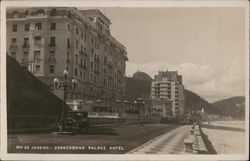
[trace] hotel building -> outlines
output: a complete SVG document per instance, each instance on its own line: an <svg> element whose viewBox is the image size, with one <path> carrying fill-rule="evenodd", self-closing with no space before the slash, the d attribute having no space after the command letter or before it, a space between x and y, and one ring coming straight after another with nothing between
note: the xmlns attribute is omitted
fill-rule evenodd
<svg viewBox="0 0 250 161"><path fill-rule="evenodd" d="M159 71L158 75L155 76L153 82L152 80L151 92L152 110L152 114L156 114L162 116L160 117L175 118L180 118L183 116L184 112L184 87L182 84L182 76L178 75L177 71L170 71L166 70L168 71Z"/></svg>
<svg viewBox="0 0 250 161"><path fill-rule="evenodd" d="M55 77L62 81L64 77L63 72L65 69L69 71L68 80L77 79L77 89L68 90L66 98L69 104L85 104L85 107L90 106L103 106L104 111L112 111L115 100L124 98L125 82L125 69L127 58L126 48L111 35L110 28L111 22L103 13L98 10L79 10L76 8L63 7L49 8L13 8L7 10L7 54L14 58L24 67L25 67L39 79L46 84L52 87L55 94L62 98L62 90L55 90L53 81Z"/></svg>

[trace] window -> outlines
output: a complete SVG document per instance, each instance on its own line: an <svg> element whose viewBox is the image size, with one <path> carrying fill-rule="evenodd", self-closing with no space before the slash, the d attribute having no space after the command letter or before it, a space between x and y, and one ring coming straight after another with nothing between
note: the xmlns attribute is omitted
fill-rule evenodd
<svg viewBox="0 0 250 161"><path fill-rule="evenodd" d="M80 71L80 76L82 79L82 71Z"/></svg>
<svg viewBox="0 0 250 161"><path fill-rule="evenodd" d="M84 49L84 53L87 54L87 50L85 46Z"/></svg>
<svg viewBox="0 0 250 161"><path fill-rule="evenodd" d="M29 44L29 38L27 37L25 38L24 39L24 43L25 45Z"/></svg>
<svg viewBox="0 0 250 161"><path fill-rule="evenodd" d="M50 65L49 68L49 73L54 73L55 67L54 65Z"/></svg>
<svg viewBox="0 0 250 161"><path fill-rule="evenodd" d="M67 65L66 70L69 71L69 66L68 67Z"/></svg>
<svg viewBox="0 0 250 161"><path fill-rule="evenodd" d="M78 64L78 55L75 55L75 64Z"/></svg>
<svg viewBox="0 0 250 161"><path fill-rule="evenodd" d="M83 33L81 33L81 40L83 40Z"/></svg>
<svg viewBox="0 0 250 161"><path fill-rule="evenodd" d="M49 46L51 47L55 47L56 45L56 41L55 43L56 39L55 41L56 38L54 37L50 37L50 42Z"/></svg>
<svg viewBox="0 0 250 161"><path fill-rule="evenodd" d="M24 41L23 48L29 48L29 38L27 37L23 39L25 40Z"/></svg>
<svg viewBox="0 0 250 161"><path fill-rule="evenodd" d="M34 50L34 57L35 61L36 59L40 59L41 58L41 54L40 51L36 50L35 52Z"/></svg>
<svg viewBox="0 0 250 161"><path fill-rule="evenodd" d="M11 52L11 56L14 58L16 58L16 52Z"/></svg>
<svg viewBox="0 0 250 161"><path fill-rule="evenodd" d="M92 36L91 41L91 43L94 44L94 40Z"/></svg>
<svg viewBox="0 0 250 161"><path fill-rule="evenodd" d="M29 31L30 27L30 24L25 24L25 31Z"/></svg>
<svg viewBox="0 0 250 161"><path fill-rule="evenodd" d="M29 11L27 9L25 12L25 15L29 15Z"/></svg>
<svg viewBox="0 0 250 161"><path fill-rule="evenodd" d="M91 72L93 72L93 62L91 60Z"/></svg>
<svg viewBox="0 0 250 161"><path fill-rule="evenodd" d="M28 59L28 52L23 52L23 58Z"/></svg>
<svg viewBox="0 0 250 161"><path fill-rule="evenodd" d="M56 23L51 23L50 30L56 30Z"/></svg>
<svg viewBox="0 0 250 161"><path fill-rule="evenodd" d="M91 74L91 81L93 81L93 74Z"/></svg>
<svg viewBox="0 0 250 161"><path fill-rule="evenodd" d="M35 67L35 71L38 72L40 71L40 65L36 65Z"/></svg>
<svg viewBox="0 0 250 161"><path fill-rule="evenodd" d="M50 51L49 56L49 58L55 58L55 51Z"/></svg>
<svg viewBox="0 0 250 161"><path fill-rule="evenodd" d="M104 64L107 65L107 57L105 55L104 60Z"/></svg>
<svg viewBox="0 0 250 161"><path fill-rule="evenodd" d="M68 37L67 42L67 48L70 48L71 44L70 46L70 39Z"/></svg>
<svg viewBox="0 0 250 161"><path fill-rule="evenodd" d="M15 44L17 40L16 38L12 38L12 43Z"/></svg>
<svg viewBox="0 0 250 161"><path fill-rule="evenodd" d="M42 23L36 23L35 25L35 29L38 30L42 30Z"/></svg>
<svg viewBox="0 0 250 161"><path fill-rule="evenodd" d="M50 15L51 16L56 16L57 9L56 11L56 9L52 9Z"/></svg>
<svg viewBox="0 0 250 161"><path fill-rule="evenodd" d="M86 60L84 58L84 67L86 70Z"/></svg>
<svg viewBox="0 0 250 161"><path fill-rule="evenodd" d="M78 41L76 41L76 47L78 50Z"/></svg>
<svg viewBox="0 0 250 161"><path fill-rule="evenodd" d="M78 28L76 28L76 33L78 36Z"/></svg>
<svg viewBox="0 0 250 161"><path fill-rule="evenodd" d="M69 52L67 52L67 59L69 59Z"/></svg>
<svg viewBox="0 0 250 161"><path fill-rule="evenodd" d="M86 43L87 39L87 35L84 35L84 40Z"/></svg>
<svg viewBox="0 0 250 161"><path fill-rule="evenodd" d="M68 24L68 29L70 32L70 24Z"/></svg>
<svg viewBox="0 0 250 161"><path fill-rule="evenodd" d="M94 56L94 51L95 50L91 49L91 56Z"/></svg>
<svg viewBox="0 0 250 161"><path fill-rule="evenodd" d="M81 50L79 51L83 52L83 46L81 44Z"/></svg>
<svg viewBox="0 0 250 161"><path fill-rule="evenodd" d="M77 74L77 69L76 67L74 72L75 76L77 76L78 72Z"/></svg>
<svg viewBox="0 0 250 161"><path fill-rule="evenodd" d="M15 23L12 27L12 31L15 32L17 32L17 25Z"/></svg>
<svg viewBox="0 0 250 161"><path fill-rule="evenodd" d="M41 43L41 36L35 36L35 44L37 44Z"/></svg>

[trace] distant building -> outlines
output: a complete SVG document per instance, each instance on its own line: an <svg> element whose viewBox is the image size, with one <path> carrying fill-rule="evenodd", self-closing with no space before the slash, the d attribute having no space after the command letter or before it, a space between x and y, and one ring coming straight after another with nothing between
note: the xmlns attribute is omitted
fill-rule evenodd
<svg viewBox="0 0 250 161"><path fill-rule="evenodd" d="M178 75L177 71L159 71L158 75L155 76L153 82L152 80L151 93L151 98L152 106L151 113L157 115L161 115L162 117L175 118L179 118L183 117L184 113L184 87L182 84L182 76Z"/></svg>
<svg viewBox="0 0 250 161"><path fill-rule="evenodd" d="M112 111L115 104L115 100L124 98L125 84L125 70L127 58L126 48L113 37L110 32L110 20L98 10L79 10L75 8L63 7L55 8L13 8L7 10L7 53L18 61L21 65L25 67L38 78L45 83L53 88L53 80L56 76L61 82L63 79L63 72L66 68L69 71L68 80L75 78L78 82L77 89L68 91L67 94L67 101L74 106L81 104L88 106L98 106L103 107L104 111ZM62 92L54 90L55 94L62 98Z"/></svg>

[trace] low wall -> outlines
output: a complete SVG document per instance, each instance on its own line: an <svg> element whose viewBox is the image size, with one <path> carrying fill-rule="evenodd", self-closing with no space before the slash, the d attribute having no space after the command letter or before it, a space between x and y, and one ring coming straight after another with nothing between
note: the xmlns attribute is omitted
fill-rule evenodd
<svg viewBox="0 0 250 161"><path fill-rule="evenodd" d="M28 115L24 115L22 116L8 116L8 132L17 132L39 130L49 130L56 129L57 127L58 119L61 119L56 116L42 116ZM137 124L139 120L138 114L127 114L125 117L121 118L110 118L100 117L92 118L94 117L88 118L89 120L90 126L100 125L119 124ZM141 116L140 119L140 123L160 123L160 118L155 117L151 116Z"/></svg>

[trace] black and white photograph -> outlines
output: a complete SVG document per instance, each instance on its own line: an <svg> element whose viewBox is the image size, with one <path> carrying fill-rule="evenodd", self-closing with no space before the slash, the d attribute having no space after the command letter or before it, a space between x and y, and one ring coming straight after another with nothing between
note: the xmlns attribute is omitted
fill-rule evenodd
<svg viewBox="0 0 250 161"><path fill-rule="evenodd" d="M93 159L154 160L178 160L184 157L190 160L208 159L213 160L225 159L242 160L249 160L249 131L248 127L249 115L249 16L248 1L238 1L194 2L177 1L170 3L166 1L92 1L52 1L1 1L1 159L6 160L52 160Z"/></svg>

